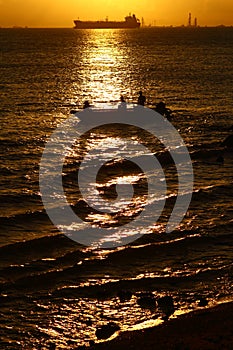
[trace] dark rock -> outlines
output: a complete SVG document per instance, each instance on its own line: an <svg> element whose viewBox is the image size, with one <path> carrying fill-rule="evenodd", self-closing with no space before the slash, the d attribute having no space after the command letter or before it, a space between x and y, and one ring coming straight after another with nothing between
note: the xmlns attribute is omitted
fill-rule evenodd
<svg viewBox="0 0 233 350"><path fill-rule="evenodd" d="M150 309L155 309L156 307L156 301L154 296L153 293L149 292L145 292L147 293L141 293L140 297L138 297L137 302L140 307Z"/></svg>
<svg viewBox="0 0 233 350"><path fill-rule="evenodd" d="M109 322L109 323L98 328L97 329L95 334L96 334L97 339L106 339L110 337L112 335L121 328L117 325L117 324L113 322Z"/></svg>
<svg viewBox="0 0 233 350"><path fill-rule="evenodd" d="M200 297L199 299L198 306L203 307L207 306L208 304L208 300L204 297Z"/></svg>
<svg viewBox="0 0 233 350"><path fill-rule="evenodd" d="M71 110L70 112L71 114L75 114L78 113L78 110Z"/></svg>
<svg viewBox="0 0 233 350"><path fill-rule="evenodd" d="M130 300L132 296L132 292L127 290L121 290L119 291L118 291L117 295L120 300L120 302L130 301L128 300Z"/></svg>
<svg viewBox="0 0 233 350"><path fill-rule="evenodd" d="M85 322L87 326L91 326L93 323L94 322L90 319L86 319L88 320L85 320Z"/></svg>
<svg viewBox="0 0 233 350"><path fill-rule="evenodd" d="M67 339L67 345L71 346L72 345L76 344L77 343L73 340L69 339L68 341Z"/></svg>
<svg viewBox="0 0 233 350"><path fill-rule="evenodd" d="M168 319L174 312L175 311L173 299L171 296L166 296L159 298L157 301L158 306L160 310L161 310L164 315L164 319Z"/></svg>

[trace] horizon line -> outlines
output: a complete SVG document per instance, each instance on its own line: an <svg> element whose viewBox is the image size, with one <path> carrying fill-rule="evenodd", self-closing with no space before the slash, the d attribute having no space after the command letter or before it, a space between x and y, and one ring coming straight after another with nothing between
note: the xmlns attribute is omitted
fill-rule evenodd
<svg viewBox="0 0 233 350"><path fill-rule="evenodd" d="M182 24L180 25L174 25L170 24L168 25L146 25L139 27L141 28L135 28L138 29L157 28L185 28L190 29L207 28L211 28L226 27L230 28L233 27L233 24L229 25L222 24L214 25L207 25L209 24L204 25L190 26ZM22 25L2 26L0 24L0 29L74 29L74 27L58 26L34 26ZM115 30L116 28L111 28ZM118 31L120 29L118 28L117 28Z"/></svg>

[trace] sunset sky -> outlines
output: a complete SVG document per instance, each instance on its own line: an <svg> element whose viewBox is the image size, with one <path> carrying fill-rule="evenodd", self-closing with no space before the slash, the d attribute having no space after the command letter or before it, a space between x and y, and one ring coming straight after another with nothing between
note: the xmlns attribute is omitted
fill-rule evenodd
<svg viewBox="0 0 233 350"><path fill-rule="evenodd" d="M233 0L136 0L91 0L87 1L81 0L0 0L0 26L5 27L10 27L16 25L20 26L39 27L73 27L73 19L79 18L84 20L89 19L103 19L107 16L111 19L122 20L130 12L136 14L138 18L144 17L146 24L155 23L158 25L176 25L187 24L188 13L192 12L193 18L197 16L199 25L217 25L222 24L229 25L233 25Z"/></svg>

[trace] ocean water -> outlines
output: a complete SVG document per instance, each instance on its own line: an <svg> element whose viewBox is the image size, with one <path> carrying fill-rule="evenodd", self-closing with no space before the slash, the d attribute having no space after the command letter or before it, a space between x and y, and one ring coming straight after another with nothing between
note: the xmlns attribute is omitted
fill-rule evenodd
<svg viewBox="0 0 233 350"><path fill-rule="evenodd" d="M0 29L1 58L0 63L0 108L1 128L0 132L1 160L0 196L1 200L0 257L0 302L1 349L48 349L53 342L57 349L72 349L96 340L95 329L113 320L122 330L139 328L156 323L162 318L159 309L143 308L137 303L142 292L151 292L156 299L169 294L174 298L176 318L180 313L199 308L199 298L208 298L208 306L232 299L232 257L233 191L232 187L233 159L232 149L224 149L222 142L231 133L230 129L233 124L233 28L148 28L137 30L94 30L76 31L72 29ZM115 196L115 187L109 185L109 174L128 177L134 185L144 177L131 166L118 161L119 145L128 136L132 141L145 142L162 164L168 185L165 208L159 219L148 233L129 245L107 250L82 246L63 235L51 222L43 207L39 183L39 165L46 142L57 126L68 118L73 110L78 111L87 99L96 109L110 106L117 109L121 93L129 103L136 103L139 89L143 91L149 108L162 99L173 112L171 122L181 135L190 153L194 171L194 189L191 203L186 216L172 233L166 233L165 228L177 195L177 176L167 150L142 131L117 125L88 133L65 160L63 182L69 203L73 209L83 220L101 225L122 224L122 217L116 215L111 222L88 208L77 190L77 165L85 152L98 144L100 157L108 151L104 139L111 148L112 164L101 174L98 184L104 196L111 199ZM142 203L146 186L143 181L138 190L136 206L129 209L124 220L134 218ZM123 291L132 291L132 298L124 301L119 297ZM220 155L224 157L224 162L217 161Z"/></svg>

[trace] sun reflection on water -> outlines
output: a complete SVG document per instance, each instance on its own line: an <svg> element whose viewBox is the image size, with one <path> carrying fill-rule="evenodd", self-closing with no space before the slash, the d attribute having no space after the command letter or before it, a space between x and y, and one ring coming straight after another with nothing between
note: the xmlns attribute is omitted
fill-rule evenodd
<svg viewBox="0 0 233 350"><path fill-rule="evenodd" d="M125 62L127 59L127 49L121 45L121 38L124 32L113 30L92 30L90 31L86 31L85 36L85 45L82 49L81 59L82 63L81 78L83 82L83 95L87 98L93 100L92 91L98 91L98 100L93 102L101 102L118 101L122 93L126 94L130 92L130 90L124 87L125 83ZM75 91L78 84L80 90L80 83L74 82L73 83Z"/></svg>

